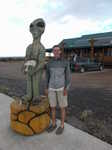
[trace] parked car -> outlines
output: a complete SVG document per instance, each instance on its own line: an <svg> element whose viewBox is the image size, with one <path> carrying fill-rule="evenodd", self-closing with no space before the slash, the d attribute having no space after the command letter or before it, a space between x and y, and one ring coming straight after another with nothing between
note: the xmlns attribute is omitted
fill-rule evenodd
<svg viewBox="0 0 112 150"><path fill-rule="evenodd" d="M105 68L104 67L103 63L96 60L92 60L89 58L76 58L78 59L74 62L72 59L70 62L70 67L71 71L78 71L82 73L86 71L98 70L101 71Z"/></svg>

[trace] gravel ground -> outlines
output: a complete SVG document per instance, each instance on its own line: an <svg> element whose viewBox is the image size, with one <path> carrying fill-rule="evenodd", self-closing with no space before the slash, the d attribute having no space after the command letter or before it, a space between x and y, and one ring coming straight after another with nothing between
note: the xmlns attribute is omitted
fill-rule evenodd
<svg viewBox="0 0 112 150"><path fill-rule="evenodd" d="M95 136L111 144L112 144L112 69L105 69L104 71L100 72L95 71L93 72L87 72L82 74L78 73L72 73L71 76L72 77L71 81L71 86L69 90L69 105L67 109L67 117L66 122L67 122L73 126L74 126ZM21 67L23 63L24 62L0 62L0 91L7 94L11 96L22 96L25 94L26 88L26 82L25 77L21 72ZM45 93L44 92L45 86L44 74L43 76L43 81L41 84L41 94ZM60 118L60 114L58 106L57 109L57 117Z"/></svg>

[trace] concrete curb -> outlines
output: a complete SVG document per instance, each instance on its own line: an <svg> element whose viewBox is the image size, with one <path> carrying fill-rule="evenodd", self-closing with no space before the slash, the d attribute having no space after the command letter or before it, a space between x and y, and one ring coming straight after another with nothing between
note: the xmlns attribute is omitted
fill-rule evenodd
<svg viewBox="0 0 112 150"><path fill-rule="evenodd" d="M35 149L42 150L112 150L112 146L90 135L65 123L65 129L63 134L61 135L56 135L55 132L49 133L45 132L39 135L32 136L26 137L18 134L11 130L10 126L10 122L9 113L10 107L9 107L12 100L13 99L3 94L0 94L0 104L1 102L0 109L0 150L21 150L19 149L26 150L37 150ZM57 122L57 123L59 127L60 122L59 119Z"/></svg>

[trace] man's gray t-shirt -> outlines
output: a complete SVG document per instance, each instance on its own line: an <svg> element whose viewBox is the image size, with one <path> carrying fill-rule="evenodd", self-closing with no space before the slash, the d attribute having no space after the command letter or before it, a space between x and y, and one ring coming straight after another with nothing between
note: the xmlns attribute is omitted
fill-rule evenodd
<svg viewBox="0 0 112 150"><path fill-rule="evenodd" d="M67 60L59 58L60 59L56 59L54 58L52 59L48 62L46 72L47 84L47 88L52 89L58 89L63 88L61 87L67 88L70 83L70 71L69 62Z"/></svg>

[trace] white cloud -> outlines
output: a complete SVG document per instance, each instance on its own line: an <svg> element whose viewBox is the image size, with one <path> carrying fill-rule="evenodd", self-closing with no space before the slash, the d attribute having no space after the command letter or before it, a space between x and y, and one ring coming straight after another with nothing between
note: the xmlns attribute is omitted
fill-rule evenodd
<svg viewBox="0 0 112 150"><path fill-rule="evenodd" d="M43 42L47 47L51 47L56 44L60 43L63 39L70 38L79 37L83 34L85 34L103 32L104 27L110 25L111 22L112 24L112 20L105 20L104 24L101 23L103 22L87 19L79 19L73 16L67 15L68 16L64 16L60 22L56 22L56 21L52 23L47 25L46 31L43 38ZM109 28L107 29L105 29L105 31L109 31L111 29Z"/></svg>
<svg viewBox="0 0 112 150"><path fill-rule="evenodd" d="M0 31L0 56L24 56L25 54L26 48L32 41L32 37L28 30L29 30L29 24L35 19L39 17L43 17L45 19L46 23L46 28L45 32L42 37L42 41L43 45L47 48L51 47L56 44L57 44L66 38L69 38L81 36L83 34L95 33L100 32L108 31L111 29L112 21L111 17L106 13L107 16L103 18L103 24L101 19L98 20L89 16L85 17L82 17L82 11L80 11L80 7L78 15L74 13L73 12L73 7L76 8L75 6L70 4L70 6L67 0L62 1L60 0L61 1L53 0L55 1L47 0L13 0L9 1L5 0L4 1L0 0L1 3L0 8L0 16L1 20ZM103 5L107 2L104 3L99 0L98 7L103 8L108 5ZM80 0L80 2L76 0L74 1L70 1L74 4L76 3L78 5L83 2ZM85 15L90 13L90 8L83 14ZM103 15L101 17L105 16L105 12L99 15ZM68 7L71 7L72 12L70 11L65 11L71 9ZM87 0L86 0L86 4L87 4Z"/></svg>
<svg viewBox="0 0 112 150"><path fill-rule="evenodd" d="M33 41L32 40L31 36L28 30L29 29L29 25L33 19L35 19L43 15L41 10L44 5L47 1L48 0L42 0L40 4L40 1L33 0L33 2L32 4L32 0L15 0L7 1L5 0L1 2L0 9L0 18L2 18L1 22L0 33L0 41L2 41L0 44L0 56L20 56L25 55L25 50L28 44L29 44Z"/></svg>

